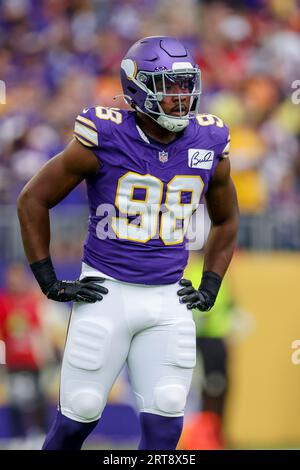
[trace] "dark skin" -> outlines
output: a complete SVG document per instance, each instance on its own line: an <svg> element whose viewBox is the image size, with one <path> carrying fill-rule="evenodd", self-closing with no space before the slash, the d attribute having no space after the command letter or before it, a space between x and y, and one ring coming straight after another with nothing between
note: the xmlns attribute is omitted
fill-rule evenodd
<svg viewBox="0 0 300 470"><path fill-rule="evenodd" d="M234 251L239 224L239 214L237 197L235 188L230 175L230 163L228 158L220 160L213 178L205 197L207 209L211 220L211 227L205 248L204 265L203 271L212 271L223 277L231 261Z"/></svg>
<svg viewBox="0 0 300 470"><path fill-rule="evenodd" d="M92 151L87 149L74 138L63 152L62 152L47 162L40 170L26 185L23 189L18 198L17 205L24 247L27 258L30 263L49 257L50 233L49 210L56 205L62 200L77 186L87 177L96 175L99 169L99 164L97 158Z"/></svg>
<svg viewBox="0 0 300 470"><path fill-rule="evenodd" d="M49 250L50 238L49 210L60 202L77 186L86 178L96 175L99 169L99 163L96 155L73 138L65 150L47 162L23 189L18 199L17 204L23 242L26 255L30 263L47 258L50 254ZM230 177L230 164L228 159L222 159L218 165L206 196L206 202L212 225L206 247L205 254L204 271L212 271L223 277L229 265L233 254L238 227L238 207L235 189ZM176 139L176 134L164 129L147 116L138 112L139 125L145 133L159 142L168 143ZM178 116L176 109L178 97L167 97L161 103L165 112ZM183 97L183 102L187 107L189 104L189 97Z"/></svg>
<svg viewBox="0 0 300 470"><path fill-rule="evenodd" d="M172 142L177 139L177 134L169 131L165 129L159 125L151 118L143 113L137 112L138 121L139 125L145 134L159 142L164 144L168 144ZM175 96L166 96L160 103L165 113L168 115L179 117L180 116L178 102L179 102L179 98ZM181 96L181 103L184 113L186 114L189 108L190 102L190 96ZM186 90L181 88L177 85L176 85L168 89L169 93L180 93L182 94L186 93Z"/></svg>

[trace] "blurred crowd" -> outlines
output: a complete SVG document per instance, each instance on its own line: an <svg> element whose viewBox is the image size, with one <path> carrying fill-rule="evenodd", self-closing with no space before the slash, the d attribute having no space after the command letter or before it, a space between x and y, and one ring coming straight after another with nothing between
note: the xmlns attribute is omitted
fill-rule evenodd
<svg viewBox="0 0 300 470"><path fill-rule="evenodd" d="M28 270L22 263L13 263L6 268L4 284L0 291L0 343L2 347L0 359L0 438L12 436L23 439L26 437L37 441L38 446L48 424L49 404L57 393L59 376L58 369L64 345L69 310L69 306L63 304L59 305L46 300L29 274Z"/></svg>
<svg viewBox="0 0 300 470"><path fill-rule="evenodd" d="M71 138L74 119L83 107L97 104L123 106L122 99L113 100L114 96L120 93L119 72L120 61L130 45L140 37L159 34L178 36L191 48L203 73L203 93L201 111L221 116L230 127L232 143L231 159L234 179L238 190L241 209L244 214L256 214L279 207L294 211L300 202L300 104L291 98L298 92L292 85L300 76L300 8L296 0L248 0L242 1L156 0L2 0L0 14L0 79L6 83L6 104L0 104L0 204L13 204L21 188L45 161L61 150ZM85 202L84 191L80 188L67 198L67 202Z"/></svg>

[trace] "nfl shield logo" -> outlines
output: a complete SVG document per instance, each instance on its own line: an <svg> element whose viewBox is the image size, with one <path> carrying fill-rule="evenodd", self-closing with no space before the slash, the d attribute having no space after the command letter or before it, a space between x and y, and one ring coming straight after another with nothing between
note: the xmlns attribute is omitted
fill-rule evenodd
<svg viewBox="0 0 300 470"><path fill-rule="evenodd" d="M168 160L168 153L164 151L160 151L162 152L159 152L159 161L162 163L166 163Z"/></svg>

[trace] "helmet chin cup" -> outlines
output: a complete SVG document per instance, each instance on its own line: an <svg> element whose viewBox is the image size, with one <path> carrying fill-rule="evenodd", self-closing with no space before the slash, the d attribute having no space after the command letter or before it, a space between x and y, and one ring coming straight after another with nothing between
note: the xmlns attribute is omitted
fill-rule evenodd
<svg viewBox="0 0 300 470"><path fill-rule="evenodd" d="M189 119L187 118L177 119L179 118L173 118L169 116L164 115L160 115L156 120L157 123L161 126L167 130L171 132L179 132L186 128L187 127L189 123Z"/></svg>

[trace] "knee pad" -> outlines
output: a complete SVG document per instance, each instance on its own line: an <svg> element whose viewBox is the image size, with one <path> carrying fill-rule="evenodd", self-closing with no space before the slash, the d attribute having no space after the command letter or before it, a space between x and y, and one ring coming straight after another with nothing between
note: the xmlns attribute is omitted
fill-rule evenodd
<svg viewBox="0 0 300 470"><path fill-rule="evenodd" d="M73 367L91 371L100 369L105 362L109 353L110 343L111 340L109 330L95 322L84 320L80 320L74 324L74 329L72 329L69 335L66 353L68 362Z"/></svg>
<svg viewBox="0 0 300 470"><path fill-rule="evenodd" d="M165 413L169 415L174 415L176 416L184 414L184 409L186 402L186 398L187 394L184 386L179 384L165 384L167 385L157 386L154 390L154 404L158 411Z"/></svg>
<svg viewBox="0 0 300 470"><path fill-rule="evenodd" d="M102 396L90 387L90 390L87 386L87 388L82 388L69 395L71 412L80 420L84 422L93 421L100 417L103 410L105 404Z"/></svg>

